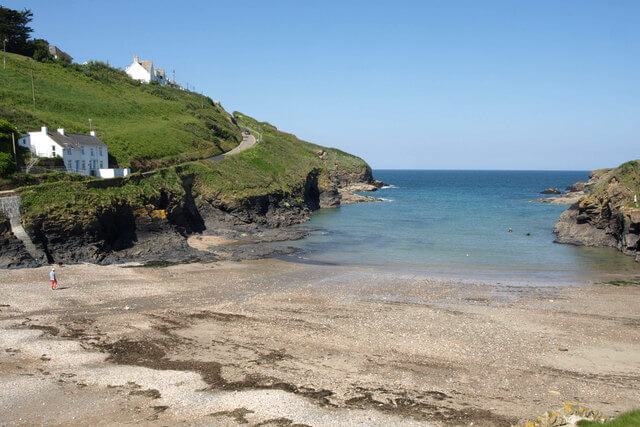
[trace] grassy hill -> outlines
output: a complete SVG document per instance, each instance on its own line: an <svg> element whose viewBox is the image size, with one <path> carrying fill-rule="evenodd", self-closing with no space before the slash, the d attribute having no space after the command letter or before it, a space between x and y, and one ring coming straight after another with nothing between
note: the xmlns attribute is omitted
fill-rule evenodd
<svg viewBox="0 0 640 427"><path fill-rule="evenodd" d="M142 212L179 210L187 198L193 197L197 202L227 208L263 197L286 201L285 207L304 204L310 178L321 192L350 181L368 181L371 176L371 169L362 159L338 150L305 142L266 123L236 112L232 116L206 96L155 84L145 85L132 80L123 72L100 62L83 65L60 63L40 63L19 55L8 54L7 70L0 72L0 116L17 126L20 131L37 130L43 123L54 129L60 127L72 132L87 133L89 118L119 166L133 166L138 172L127 178L105 181L63 173L43 175L16 175L10 182L22 192L24 220L27 224L47 220L73 227L90 223L103 214L123 206ZM216 163L201 159L227 151L239 143L244 127L262 134L260 144ZM33 70L36 103L34 107L31 90L31 74Z"/></svg>
<svg viewBox="0 0 640 427"><path fill-rule="evenodd" d="M357 180L370 175L370 168L362 159L336 149L328 148L302 141L293 135L280 131L272 125L260 122L240 113L234 113L235 119L241 127L248 127L261 133L262 141L249 149L218 162L204 160L184 163L179 165L161 168L150 174L134 174L128 178L109 180L109 186L100 185L100 180L67 181L64 185L54 182L22 187L21 190L26 223L42 217L56 217L72 224L84 218L89 221L96 216L117 206L127 205L135 209L156 210L160 208L171 211L171 203L180 204L185 195L184 181L188 178L192 183L193 196L200 201L217 204L230 204L253 197L275 194L290 199L291 203L300 203L309 175L316 172L320 189L330 188L332 177L339 176L353 177Z"/></svg>
<svg viewBox="0 0 640 427"><path fill-rule="evenodd" d="M136 169L146 170L214 155L230 150L241 141L241 132L231 116L220 106L207 97L195 93L153 84L145 85L131 79L122 71L98 62L83 65L62 63L41 63L20 55L7 54L7 70L0 70L0 116L18 127L21 132L38 129L45 124L52 128L64 128L71 132L88 133L90 118L99 136L107 145L110 153L120 166L132 166ZM32 97L31 76L33 72L35 106Z"/></svg>

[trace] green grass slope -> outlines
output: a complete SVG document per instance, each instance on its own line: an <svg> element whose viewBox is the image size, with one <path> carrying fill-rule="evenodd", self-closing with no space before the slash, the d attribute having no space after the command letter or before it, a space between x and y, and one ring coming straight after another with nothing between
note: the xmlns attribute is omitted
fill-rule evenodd
<svg viewBox="0 0 640 427"><path fill-rule="evenodd" d="M371 170L364 160L336 149L328 148L302 141L290 134L282 132L270 124L259 122L240 113L233 113L239 126L251 128L255 134L260 133L261 141L251 148L217 162L202 160L161 168L150 174L134 174L127 178L104 181L90 180L66 182L62 185L53 182L21 187L24 217L27 223L39 217L55 217L74 224L88 220L119 205L126 205L136 209L154 210L159 209L171 211L172 204L179 204L185 194L183 184L187 179L192 182L193 196L197 199L231 205L239 200L271 194L278 194L294 203L300 203L309 174L316 173L318 177L318 186L322 189L330 188L332 180L338 175L353 180L370 178ZM169 200L169 205L161 201Z"/></svg>
<svg viewBox="0 0 640 427"><path fill-rule="evenodd" d="M120 165L145 170L219 154L236 146L241 140L240 130L226 111L207 97L195 93L153 84L147 85L131 80L124 72L98 62L84 65L57 63L41 63L20 55L7 54L7 70L0 70L0 116L18 127L20 131L39 130L40 126L47 125L51 128L64 128L70 132L88 133L90 118L100 138L107 144L109 152ZM35 106L32 97L31 76L33 72Z"/></svg>

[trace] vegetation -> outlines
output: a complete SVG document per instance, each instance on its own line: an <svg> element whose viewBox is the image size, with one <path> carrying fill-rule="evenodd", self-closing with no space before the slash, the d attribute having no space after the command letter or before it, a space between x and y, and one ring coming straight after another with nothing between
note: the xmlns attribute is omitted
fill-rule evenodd
<svg viewBox="0 0 640 427"><path fill-rule="evenodd" d="M114 161L122 167L130 166L135 170L147 170L216 155L234 148L241 140L241 131L231 116L218 104L203 95L156 84L142 84L131 79L126 73L100 62L93 62L83 65L62 62L40 63L24 56L7 54L7 69L0 73L0 116L14 124L21 133L39 129L43 124L53 128L64 128L69 132L88 133L90 119L101 140L105 142ZM35 102L32 96L32 74Z"/></svg>
<svg viewBox="0 0 640 427"><path fill-rule="evenodd" d="M616 203L623 206L634 207L639 207L633 202L634 196L640 197L640 160L635 160L624 163L616 168L595 171L595 176L599 176L599 181L593 189L588 197L601 198L607 196Z"/></svg>
<svg viewBox="0 0 640 427"><path fill-rule="evenodd" d="M640 426L640 410L634 410L621 415L613 419L602 424L591 421L585 420L578 421L577 425L581 427L623 427Z"/></svg>
<svg viewBox="0 0 640 427"><path fill-rule="evenodd" d="M23 208L27 222L41 215L52 215L81 221L114 206L127 205L135 209L155 209L163 199L169 202L161 208L171 210L171 203L178 203L185 195L183 184L187 178L193 182L193 196L209 200L229 201L268 194L281 194L298 198L303 194L307 176L314 171L318 174L320 187L329 186L329 177L338 169L343 173L361 175L367 172L368 166L362 159L335 149L326 148L299 140L293 135L282 132L268 123L261 123L240 113L234 113L235 119L241 127L248 127L263 134L261 142L253 147L221 161L213 162L206 160L193 162L162 168L147 174L136 173L129 177L106 180L86 179L68 182L61 186L54 182L43 182L36 185L26 185L21 188Z"/></svg>

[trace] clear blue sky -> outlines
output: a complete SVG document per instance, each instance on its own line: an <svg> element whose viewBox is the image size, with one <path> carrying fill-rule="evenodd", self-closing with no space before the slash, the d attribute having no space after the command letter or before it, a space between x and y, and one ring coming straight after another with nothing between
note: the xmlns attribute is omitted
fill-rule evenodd
<svg viewBox="0 0 640 427"><path fill-rule="evenodd" d="M124 68L135 54L154 63L156 67L176 71L177 79L221 102L228 111L238 110L313 142L337 147L363 157L375 168L478 169L590 169L612 166L640 156L640 0L556 0L326 1L146 1L0 0L5 7L33 9L35 34L59 46L80 62L96 58Z"/></svg>

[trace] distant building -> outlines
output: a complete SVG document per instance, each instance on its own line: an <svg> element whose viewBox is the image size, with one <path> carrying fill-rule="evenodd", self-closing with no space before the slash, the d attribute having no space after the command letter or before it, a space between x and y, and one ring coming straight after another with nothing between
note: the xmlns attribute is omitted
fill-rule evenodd
<svg viewBox="0 0 640 427"><path fill-rule="evenodd" d="M48 47L49 52L54 58L58 60L62 60L66 62L71 63L73 59L71 56L64 52L56 46L50 45Z"/></svg>
<svg viewBox="0 0 640 427"><path fill-rule="evenodd" d="M144 83L150 83L151 81L155 81L163 85L169 85L167 86L182 88L172 80L168 79L165 73L164 69L154 69L152 61L140 61L138 56L134 56L132 64L125 68L125 72L133 79L138 80Z"/></svg>
<svg viewBox="0 0 640 427"><path fill-rule="evenodd" d="M57 157L62 158L67 172L105 178L111 178L115 176L126 176L130 173L130 169L117 169L109 168L108 161L108 151L106 145L97 137L94 130L89 135L69 133L63 129L59 129L55 132L49 131L47 127L42 127L41 131L31 132L18 139L18 145L29 149L34 156L50 158Z"/></svg>

